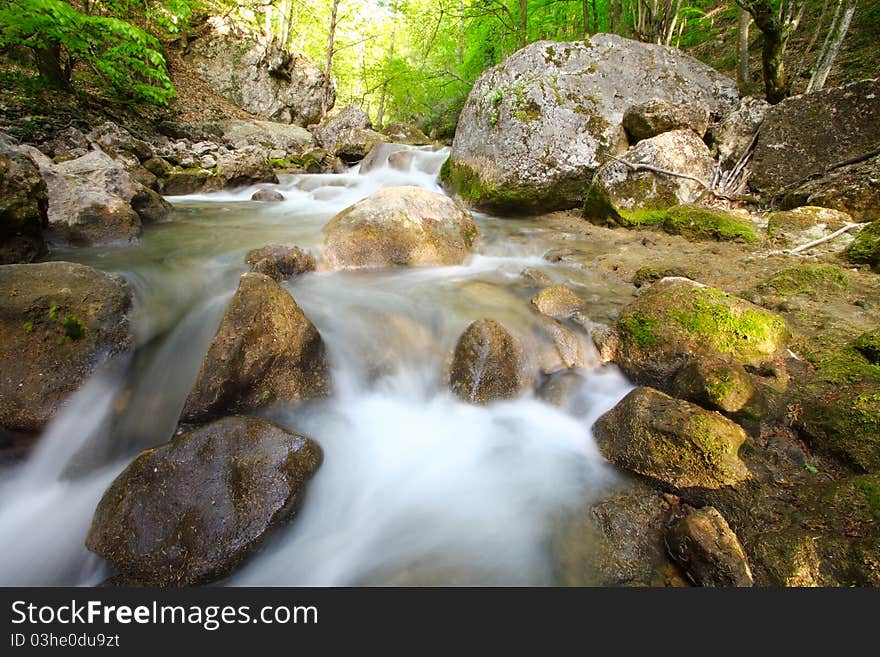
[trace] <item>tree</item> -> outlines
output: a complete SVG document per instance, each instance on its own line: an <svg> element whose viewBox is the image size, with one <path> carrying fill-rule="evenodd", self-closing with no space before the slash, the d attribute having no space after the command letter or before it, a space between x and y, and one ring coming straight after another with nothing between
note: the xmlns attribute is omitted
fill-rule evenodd
<svg viewBox="0 0 880 657"><path fill-rule="evenodd" d="M123 99L140 100L165 105L174 92L157 39L129 22L113 17L88 15L59 0L7 0L0 9L0 51L15 47L27 47L33 52L37 70L46 84L56 88L70 88L72 73L77 62L83 64L101 85Z"/></svg>
<svg viewBox="0 0 880 657"><path fill-rule="evenodd" d="M776 104L791 94L785 70L783 57L788 40L795 31L802 17L806 0L779 0L778 5L772 0L735 0L739 6L749 12L763 36L762 67L767 101Z"/></svg>
<svg viewBox="0 0 880 657"><path fill-rule="evenodd" d="M740 7L738 18L737 50L738 54L737 75L740 91L751 82L751 78L749 62L749 27L752 19L750 13L744 9Z"/></svg>
<svg viewBox="0 0 880 657"><path fill-rule="evenodd" d="M838 0L836 11L821 51L818 56L815 68L806 88L806 93L813 91L818 91L823 88L849 27L857 7L857 0Z"/></svg>
<svg viewBox="0 0 880 657"><path fill-rule="evenodd" d="M338 11L340 0L332 0L332 7L328 30L323 86L321 104L321 119L325 117L329 108L329 102L332 85L333 62L333 58L335 54L335 43L336 31L338 23Z"/></svg>

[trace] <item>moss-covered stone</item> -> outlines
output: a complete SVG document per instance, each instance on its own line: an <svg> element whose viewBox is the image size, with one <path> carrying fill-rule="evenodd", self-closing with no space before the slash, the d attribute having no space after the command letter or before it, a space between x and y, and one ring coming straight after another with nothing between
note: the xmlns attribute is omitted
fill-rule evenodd
<svg viewBox="0 0 880 657"><path fill-rule="evenodd" d="M693 402L710 409L730 413L735 413L743 409L755 393L751 377L739 363L732 363L716 358L692 359L679 371L674 380L673 385L676 396Z"/></svg>
<svg viewBox="0 0 880 657"><path fill-rule="evenodd" d="M616 324L619 341L616 360L628 375L643 384L668 389L672 377L692 357L713 357L744 365L759 365L779 357L789 340L785 322L780 316L717 289L701 285L687 279L669 278L660 281L644 291L639 298L624 310Z"/></svg>
<svg viewBox="0 0 880 657"><path fill-rule="evenodd" d="M678 490L694 487L714 489L743 482L751 477L744 463L739 459L738 450L747 437L742 428L720 414L708 411L686 401L675 399L652 388L642 387L632 391L610 411L601 417L593 427L593 434L604 456L622 468L653 479L663 485Z"/></svg>
<svg viewBox="0 0 880 657"><path fill-rule="evenodd" d="M815 263L810 263L779 270L764 281L758 284L757 289L759 293L784 296L795 296L802 295L814 297L820 294L837 293L844 291L849 285L849 278L846 271L835 265Z"/></svg>
<svg viewBox="0 0 880 657"><path fill-rule="evenodd" d="M843 459L860 470L867 472L880 472L880 386L860 385L837 390L805 402L797 420L797 427L815 448Z"/></svg>
<svg viewBox="0 0 880 657"><path fill-rule="evenodd" d="M750 221L727 212L712 210L692 205L675 205L668 207L653 205L632 210L616 209L609 197L600 187L592 186L588 192L583 209L584 215L594 223L601 225L616 225L629 228L659 228L670 234L681 235L692 240L704 240L733 241L751 243L759 240L755 225Z"/></svg>
<svg viewBox="0 0 880 657"><path fill-rule="evenodd" d="M873 365L880 365L880 328L862 334L854 344L855 349L859 352Z"/></svg>
<svg viewBox="0 0 880 657"><path fill-rule="evenodd" d="M866 264L872 267L875 271L880 272L880 220L876 220L866 226L858 233L853 241L844 253L844 257L851 262L861 264Z"/></svg>

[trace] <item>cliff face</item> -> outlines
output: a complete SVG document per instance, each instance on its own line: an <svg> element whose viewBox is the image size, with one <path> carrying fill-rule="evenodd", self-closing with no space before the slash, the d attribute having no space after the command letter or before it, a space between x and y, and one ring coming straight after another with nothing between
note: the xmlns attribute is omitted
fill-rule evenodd
<svg viewBox="0 0 880 657"><path fill-rule="evenodd" d="M192 42L183 59L209 87L246 111L279 122L309 125L320 120L322 95L325 77L321 69L305 58L282 48L276 43L259 36L219 28ZM335 85L331 80L330 107L335 100Z"/></svg>

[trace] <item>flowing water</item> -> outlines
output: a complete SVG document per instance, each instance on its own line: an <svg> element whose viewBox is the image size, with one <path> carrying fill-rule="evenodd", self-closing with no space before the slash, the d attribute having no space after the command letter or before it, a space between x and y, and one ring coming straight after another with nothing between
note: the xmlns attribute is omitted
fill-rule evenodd
<svg viewBox="0 0 880 657"><path fill-rule="evenodd" d="M555 580L549 540L558 515L602 492L613 480L591 440L590 425L631 387L615 368L595 364L579 372L576 391L563 409L530 395L477 408L454 399L442 378L457 337L474 318L493 317L519 333L531 332L540 320L528 302L536 289L519 274L525 267L542 271L551 281L572 284L593 309L613 305L613 291L587 270L542 259L551 244L539 222L476 216L482 234L477 253L463 266L339 273L319 271L284 283L324 337L332 363L333 395L328 399L266 410L262 415L313 438L324 448L325 461L310 484L305 505L293 522L273 533L263 550L226 582L233 585L474 584L552 584ZM28 459L0 471L0 585L95 585L108 576L107 565L82 547L94 508L107 486L139 450L167 441L174 433L182 404L241 273L246 251L270 243L290 243L321 253L323 225L340 210L383 186L416 185L438 191L437 175L447 150L414 149L405 172L382 163L367 173L285 176L275 188L285 195L283 203L250 202L254 188L175 198L171 221L148 228L139 246L58 251L54 256L122 274L135 290L137 348L132 356L104 366L74 397L43 434Z"/></svg>

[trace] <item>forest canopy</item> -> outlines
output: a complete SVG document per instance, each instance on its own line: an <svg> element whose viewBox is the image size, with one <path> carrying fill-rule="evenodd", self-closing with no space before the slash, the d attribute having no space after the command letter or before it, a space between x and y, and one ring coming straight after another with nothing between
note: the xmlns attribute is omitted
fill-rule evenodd
<svg viewBox="0 0 880 657"><path fill-rule="evenodd" d="M28 50L44 81L55 86L70 86L75 70L120 99L166 104L174 92L167 69L167 51L182 46L203 27L207 16L221 16L245 29L257 31L306 56L333 74L338 88L338 104L356 103L364 107L379 126L393 119L417 123L439 136L450 135L471 85L482 72L522 46L540 39L575 40L600 32L614 32L631 38L690 49L707 45L708 64L738 72L742 91L755 94L763 90L773 103L797 90L817 90L824 84L856 11L858 0L242 0L8 0L0 9L0 51ZM791 41L798 38L798 67L786 69L784 64ZM740 33L736 49L718 47L726 31ZM862 19L880 26L880 8L864 8Z"/></svg>

